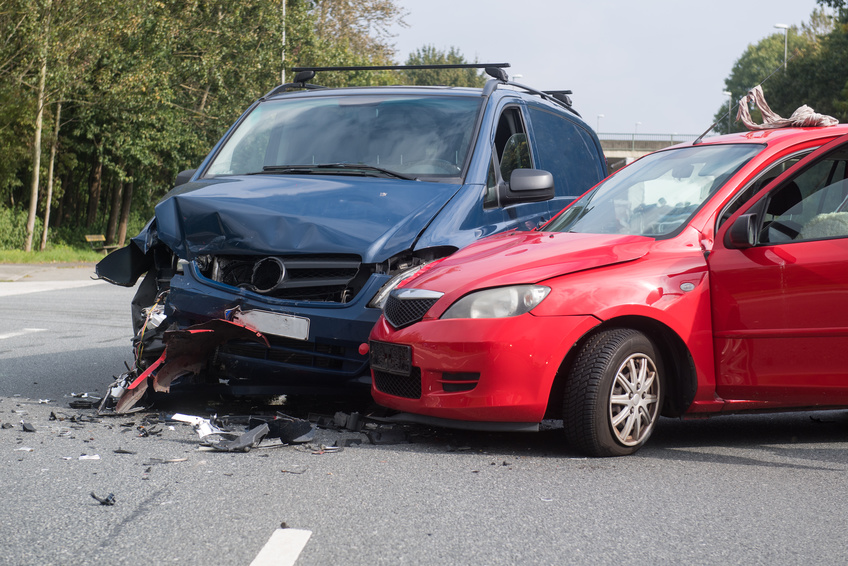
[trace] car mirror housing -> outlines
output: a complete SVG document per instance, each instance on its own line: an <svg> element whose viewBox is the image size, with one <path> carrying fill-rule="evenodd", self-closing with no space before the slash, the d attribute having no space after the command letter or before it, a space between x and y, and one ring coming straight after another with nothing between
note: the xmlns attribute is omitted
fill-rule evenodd
<svg viewBox="0 0 848 566"><path fill-rule="evenodd" d="M182 171L177 174L174 187L179 186L189 182L194 175L197 169L186 170Z"/></svg>
<svg viewBox="0 0 848 566"><path fill-rule="evenodd" d="M553 176L550 172L537 169L514 169L511 174L509 182L502 182L499 187L499 202L502 207L520 203L540 202L550 200L555 197Z"/></svg>
<svg viewBox="0 0 848 566"><path fill-rule="evenodd" d="M745 214L738 217L730 227L725 236L725 246L731 249L746 249L754 246L757 242L757 228L758 220L756 214Z"/></svg>

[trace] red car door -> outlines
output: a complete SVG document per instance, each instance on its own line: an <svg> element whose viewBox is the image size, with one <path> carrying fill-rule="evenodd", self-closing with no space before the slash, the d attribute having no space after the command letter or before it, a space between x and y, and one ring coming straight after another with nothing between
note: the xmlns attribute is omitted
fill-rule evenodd
<svg viewBox="0 0 848 566"><path fill-rule="evenodd" d="M848 135L827 144L785 172L721 227L708 259L711 281L711 298L717 377L717 394L728 402L727 409L848 405Z"/></svg>

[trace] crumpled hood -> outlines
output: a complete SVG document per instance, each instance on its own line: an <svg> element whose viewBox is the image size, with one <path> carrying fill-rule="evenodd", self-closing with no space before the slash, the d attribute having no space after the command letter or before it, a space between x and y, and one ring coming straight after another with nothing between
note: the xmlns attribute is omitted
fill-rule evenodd
<svg viewBox="0 0 848 566"><path fill-rule="evenodd" d="M360 255L365 262L381 261L410 247L424 228L462 186L453 184L335 175L257 175L224 178L185 184L168 194L155 208L155 235L180 257L191 258L206 254L225 254L350 253ZM144 248L152 244L151 234L141 234L136 242Z"/></svg>
<svg viewBox="0 0 848 566"><path fill-rule="evenodd" d="M539 232L513 232L492 236L475 243L452 255L408 281L403 286L444 292L448 295L458 297L477 289L517 284L532 284L557 276L634 260L646 255L655 239L643 236Z"/></svg>

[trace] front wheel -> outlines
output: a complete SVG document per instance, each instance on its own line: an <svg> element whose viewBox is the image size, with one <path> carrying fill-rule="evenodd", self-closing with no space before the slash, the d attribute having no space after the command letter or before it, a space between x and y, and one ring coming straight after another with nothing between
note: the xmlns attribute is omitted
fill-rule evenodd
<svg viewBox="0 0 848 566"><path fill-rule="evenodd" d="M567 380L564 395L564 423L566 438L572 446L592 456L620 456L634 453L646 443L654 428L659 417L663 391L663 366L655 347L649 338L640 332L632 329L620 328L603 331L590 338L578 354Z"/></svg>

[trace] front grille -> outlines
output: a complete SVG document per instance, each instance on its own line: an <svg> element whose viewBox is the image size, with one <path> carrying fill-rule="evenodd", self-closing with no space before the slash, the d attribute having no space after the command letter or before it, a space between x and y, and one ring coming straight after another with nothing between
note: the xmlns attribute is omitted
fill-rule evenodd
<svg viewBox="0 0 848 566"><path fill-rule="evenodd" d="M384 307L383 313L387 321L396 329L400 329L420 321L426 313L437 301L439 297L413 298L402 298L393 293L388 298Z"/></svg>
<svg viewBox="0 0 848 566"><path fill-rule="evenodd" d="M352 362L356 368L363 363L361 359L346 359L347 349L343 347L289 339L269 335L265 335L270 344L270 348L251 342L228 342L221 347L220 353L290 365L341 371L345 369L346 362Z"/></svg>
<svg viewBox="0 0 848 566"><path fill-rule="evenodd" d="M301 256L218 256L207 259L201 267L201 273L211 279L235 287L244 288L268 296L285 299L343 303L351 300L371 273L362 273L361 257L353 255L305 255Z"/></svg>
<svg viewBox="0 0 848 566"><path fill-rule="evenodd" d="M420 399L422 390L421 381L421 369L413 366L409 376L401 376L385 372L374 370L374 386L379 391L393 396L414 399Z"/></svg>

